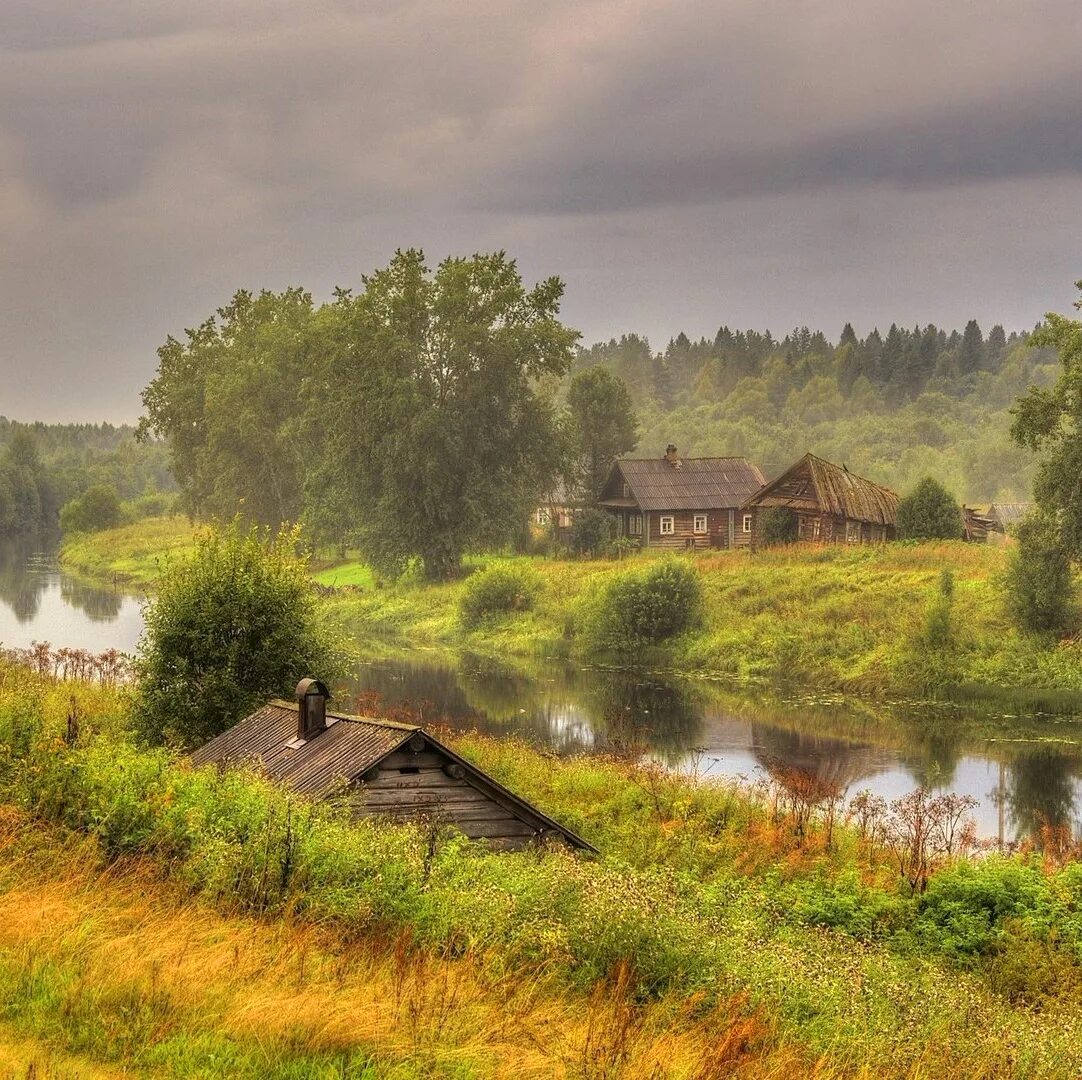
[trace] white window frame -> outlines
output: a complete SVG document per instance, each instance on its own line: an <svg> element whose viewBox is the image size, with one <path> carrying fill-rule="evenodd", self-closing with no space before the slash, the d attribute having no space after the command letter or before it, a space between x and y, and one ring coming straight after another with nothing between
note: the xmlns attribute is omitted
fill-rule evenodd
<svg viewBox="0 0 1082 1080"><path fill-rule="evenodd" d="M642 517L641 513L631 513L628 519L628 534L631 536L642 536Z"/></svg>
<svg viewBox="0 0 1082 1080"><path fill-rule="evenodd" d="M695 535L705 535L708 531L708 516L705 514L694 514L693 531Z"/></svg>
<svg viewBox="0 0 1082 1080"><path fill-rule="evenodd" d="M630 490L630 485L625 481L622 486L622 493L624 498L630 498L631 493Z"/></svg>
<svg viewBox="0 0 1082 1080"><path fill-rule="evenodd" d="M670 536L675 534L675 519L673 515L661 515L659 519L659 536Z"/></svg>
<svg viewBox="0 0 1082 1080"><path fill-rule="evenodd" d="M821 519L817 517L812 520L812 539L817 541L820 537L821 531Z"/></svg>
<svg viewBox="0 0 1082 1080"><path fill-rule="evenodd" d="M751 533L752 529L752 521L753 517L752 514L744 514L742 521L742 531L746 534Z"/></svg>
<svg viewBox="0 0 1082 1080"><path fill-rule="evenodd" d="M536 510L536 525L543 526L550 524L550 513L548 509L549 508L541 507Z"/></svg>
<svg viewBox="0 0 1082 1080"><path fill-rule="evenodd" d="M846 543L860 543L861 539L861 526L859 521L846 520Z"/></svg>

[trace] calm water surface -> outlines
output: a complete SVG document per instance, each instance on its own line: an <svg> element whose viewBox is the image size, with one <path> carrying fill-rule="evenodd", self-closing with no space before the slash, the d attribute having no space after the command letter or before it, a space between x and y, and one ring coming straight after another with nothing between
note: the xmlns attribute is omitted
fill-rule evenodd
<svg viewBox="0 0 1082 1080"><path fill-rule="evenodd" d="M460 728L521 736L564 753L630 749L654 756L672 767L717 777L748 776L780 766L797 766L839 783L852 794L866 788L891 799L920 786L971 795L980 802L976 814L982 835L1007 841L1024 838L1040 820L1068 824L1082 834L1082 722L1066 712L1062 702L1043 708L1037 703L977 707L877 706L803 696L786 698L762 689L736 689L705 680L652 678L542 661L512 668L470 657L450 659L417 651L404 660L365 662L356 673L357 691L378 691L387 701L419 707L427 717ZM139 598L118 589L86 586L61 573L56 564L54 544L40 540L0 543L0 645L25 648L35 641L94 651L133 650L143 629Z"/></svg>

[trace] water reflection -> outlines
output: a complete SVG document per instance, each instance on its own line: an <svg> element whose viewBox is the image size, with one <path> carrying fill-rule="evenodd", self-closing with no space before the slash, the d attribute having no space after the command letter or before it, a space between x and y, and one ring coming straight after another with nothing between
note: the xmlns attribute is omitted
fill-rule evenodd
<svg viewBox="0 0 1082 1080"><path fill-rule="evenodd" d="M417 660L370 663L358 672L357 689L378 691L389 704L421 707L424 717L497 735L514 734L564 753L618 749L648 753L673 766L719 777L753 775L760 769L796 768L851 794L865 788L892 800L919 786L973 796L978 800L977 823L982 836L1010 841L1029 837L1041 823L1078 825L1082 798L1082 726L1076 721L1039 715L1015 718L1011 732L1004 732L1002 715L979 709L858 705L828 700L778 700L761 688L740 690L704 681L633 677L625 673L572 667L558 662L540 663L524 671L468 657L456 661ZM1051 732L1063 740L1051 748L1045 741Z"/></svg>
<svg viewBox="0 0 1082 1080"><path fill-rule="evenodd" d="M59 570L55 556L57 539L54 535L0 539L0 643L6 647L26 648L34 641L48 642L55 646L101 652L113 649L129 652L134 650L142 630L143 622L138 599L114 588L94 587L71 578Z"/></svg>

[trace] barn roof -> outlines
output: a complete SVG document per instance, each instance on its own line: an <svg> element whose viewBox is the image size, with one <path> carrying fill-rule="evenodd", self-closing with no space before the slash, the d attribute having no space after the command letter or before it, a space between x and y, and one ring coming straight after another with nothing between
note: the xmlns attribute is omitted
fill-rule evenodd
<svg viewBox="0 0 1082 1080"><path fill-rule="evenodd" d="M881 525L895 526L899 496L893 491L812 454L808 453L785 472L747 500L747 505L780 505L784 503L779 491L795 478L803 474L811 481L820 511L839 517Z"/></svg>
<svg viewBox="0 0 1082 1080"><path fill-rule="evenodd" d="M989 508L987 516L1004 528L1017 523L1028 513L1031 508L1032 504L1028 502L1018 502L1014 503L993 503Z"/></svg>
<svg viewBox="0 0 1082 1080"><path fill-rule="evenodd" d="M619 469L630 490L633 501L642 511L724 509L737 507L762 486L764 479L759 469L742 457L678 458L675 465L665 458L621 458L614 464L613 469ZM628 501L622 498L602 499L602 505L625 506Z"/></svg>
<svg viewBox="0 0 1082 1080"><path fill-rule="evenodd" d="M574 848L596 850L589 844L450 749L422 727L380 719L326 712L326 728L306 741L297 740L298 712L297 704L275 699L190 754L190 761L197 766L213 764L222 767L253 764L272 779L300 793L313 796L328 794L347 783L355 782L418 735L422 735L426 744L465 769L471 781L510 802L527 818L561 834Z"/></svg>

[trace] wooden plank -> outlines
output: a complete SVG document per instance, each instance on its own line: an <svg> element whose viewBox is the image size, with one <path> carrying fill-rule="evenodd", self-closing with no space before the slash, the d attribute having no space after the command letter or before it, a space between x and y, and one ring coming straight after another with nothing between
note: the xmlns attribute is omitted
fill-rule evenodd
<svg viewBox="0 0 1082 1080"><path fill-rule="evenodd" d="M395 792L367 792L357 798L356 803L372 806L381 806L407 804L425 805L440 804L464 806L469 805L487 805L490 801L481 793L466 789L453 790L406 789Z"/></svg>
<svg viewBox="0 0 1082 1080"><path fill-rule="evenodd" d="M535 835L535 831L523 822L504 820L487 822L465 822L460 825L461 831L472 838L531 836Z"/></svg>
<svg viewBox="0 0 1082 1080"><path fill-rule="evenodd" d="M363 787L367 790L395 790L416 787L448 788L469 786L466 780L450 777L440 769L423 769L416 773L383 772L375 779L363 782Z"/></svg>
<svg viewBox="0 0 1082 1080"><path fill-rule="evenodd" d="M440 768L450 760L446 755L433 751L424 751L417 754L407 750L399 750L389 755L380 762L379 767L381 771L387 771L396 770L402 767Z"/></svg>

